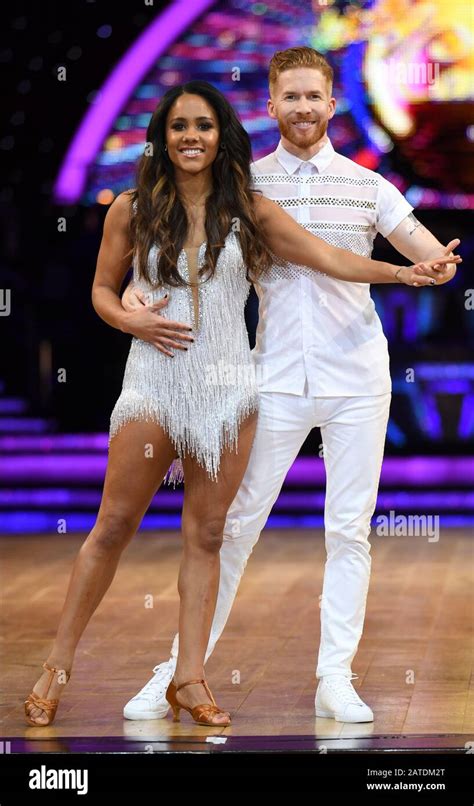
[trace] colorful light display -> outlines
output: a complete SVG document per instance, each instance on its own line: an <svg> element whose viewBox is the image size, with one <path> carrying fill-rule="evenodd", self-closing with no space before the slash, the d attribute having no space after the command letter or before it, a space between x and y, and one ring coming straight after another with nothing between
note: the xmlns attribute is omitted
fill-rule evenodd
<svg viewBox="0 0 474 806"><path fill-rule="evenodd" d="M178 0L162 13L136 41L110 75L75 136L58 175L55 190L56 201L96 203L105 190L116 194L134 184L134 167L143 149L148 121L160 97L170 86L192 79L208 80L226 94L250 135L256 160L274 148L278 141L278 129L266 113L268 63L274 51L306 43L325 53L336 71L334 94L339 104L329 132L336 148L351 158L388 176L417 208L474 209L474 136L471 117L473 41L472 18L468 1L456 0L456 15L449 0L377 0L373 2L288 2L256 3L249 0L197 0L191 4ZM402 162L410 166L406 173L394 168Z"/></svg>

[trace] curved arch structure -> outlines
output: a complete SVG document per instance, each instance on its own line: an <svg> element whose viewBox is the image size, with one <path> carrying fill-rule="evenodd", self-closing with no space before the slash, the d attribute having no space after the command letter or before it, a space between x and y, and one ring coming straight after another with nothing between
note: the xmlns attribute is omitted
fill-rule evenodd
<svg viewBox="0 0 474 806"><path fill-rule="evenodd" d="M367 167L380 171L403 191L410 202L421 208L474 209L474 194L470 193L469 172L456 173L458 187L448 190L443 173L446 160L442 136L445 118L457 114L459 139L466 147L459 150L460 159L472 152L472 129L463 125L468 104L444 102L441 79L433 88L442 98L412 98L411 115L418 115L431 149L415 138L400 141L377 117L376 110L380 82L373 58L373 35L379 33L385 43L395 41L403 55L413 25L409 18L397 21L387 28L388 0L341 0L328 6L303 0L273 0L272 4L253 0L174 0L134 42L100 88L100 100L89 108L73 139L59 171L54 190L55 202L95 204L104 190L108 200L134 184L137 160L142 153L147 125L159 99L169 87L195 78L208 81L225 94L251 137L255 160L275 149L279 138L278 126L265 112L268 95L268 66L274 51L307 44L328 55L335 70L336 115L331 124L331 137L337 150ZM382 80L386 114L406 100L398 101L398 77L390 74ZM395 171L392 153L406 152L414 169L420 164L418 182ZM424 185L424 163L439 171L438 191ZM402 0L425 14L426 0ZM439 31L448 31L448 20L437 14ZM465 72L460 71L455 85L462 92ZM454 171L454 156L449 151L450 171ZM415 90L409 85L405 89L411 98ZM433 0L440 6L448 0ZM429 129L439 129L431 137Z"/></svg>
<svg viewBox="0 0 474 806"><path fill-rule="evenodd" d="M133 44L108 77L100 91L100 103L91 106L76 133L63 161L54 189L54 195L57 202L71 204L79 199L85 187L88 169L95 158L114 122L130 95L151 68L153 64L167 49L200 15L214 4L217 0L177 0L155 19Z"/></svg>

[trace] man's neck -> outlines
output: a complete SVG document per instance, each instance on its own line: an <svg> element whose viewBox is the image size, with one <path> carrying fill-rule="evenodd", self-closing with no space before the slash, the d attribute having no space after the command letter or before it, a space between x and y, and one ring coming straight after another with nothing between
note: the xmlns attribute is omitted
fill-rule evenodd
<svg viewBox="0 0 474 806"><path fill-rule="evenodd" d="M305 149L300 148L283 136L281 138L281 143L285 150L302 160L307 161L316 155L328 142L328 137L326 133L323 137L314 144Z"/></svg>

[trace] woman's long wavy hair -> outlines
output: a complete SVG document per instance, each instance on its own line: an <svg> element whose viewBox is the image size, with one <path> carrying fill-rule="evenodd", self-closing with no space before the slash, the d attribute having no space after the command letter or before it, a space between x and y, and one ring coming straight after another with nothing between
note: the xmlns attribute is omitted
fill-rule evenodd
<svg viewBox="0 0 474 806"><path fill-rule="evenodd" d="M160 250L157 265L157 283L175 286L187 284L178 272L177 261L187 236L188 220L175 183L174 166L165 149L167 116L176 99L184 93L200 95L208 102L217 116L220 132L218 152L212 166L212 190L206 201L205 224L207 246L201 274L209 272L208 278L213 276L220 251L230 230L234 228L239 239L248 280L254 280L272 264L271 253L261 236L254 210L254 193L251 189L250 165L252 158L250 139L229 102L214 86L204 81L191 81L167 90L153 114L147 130L147 143L153 147L145 150L137 165L137 188L132 192L132 203L136 201L136 213L131 218L131 236L139 277L151 283L148 260L151 247L155 243Z"/></svg>

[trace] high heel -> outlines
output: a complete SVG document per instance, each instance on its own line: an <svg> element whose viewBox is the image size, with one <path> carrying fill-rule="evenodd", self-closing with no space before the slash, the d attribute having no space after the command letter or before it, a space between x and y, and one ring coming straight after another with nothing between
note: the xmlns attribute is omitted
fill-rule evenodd
<svg viewBox="0 0 474 806"><path fill-rule="evenodd" d="M43 662L42 666L45 670L50 672L50 677L48 682L48 686L45 697L41 697L32 691L24 703L26 721L28 725L39 727L45 727L49 725L54 721L59 701L59 699L45 699L48 693L52 683L55 673L66 673L66 684L69 680L71 675L68 671L49 666L47 662ZM37 722L30 716L31 708L39 708L46 714L48 721L44 723Z"/></svg>
<svg viewBox="0 0 474 806"><path fill-rule="evenodd" d="M176 722L180 721L180 710L183 709L189 713L197 724L204 725L221 726L226 727L231 724L230 715L228 722L215 722L210 718L214 715L227 713L218 707L208 686L204 679L195 679L176 686L172 679L169 685L165 696L173 711L173 721ZM212 703L207 703L199 704L193 707L187 706L179 702L176 695L179 690L185 687L194 684L199 684L203 685Z"/></svg>

